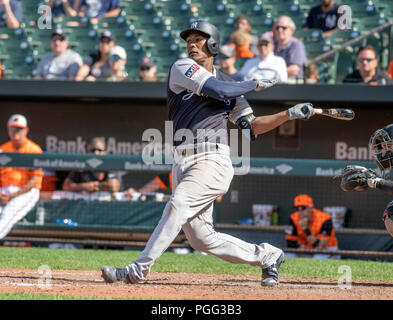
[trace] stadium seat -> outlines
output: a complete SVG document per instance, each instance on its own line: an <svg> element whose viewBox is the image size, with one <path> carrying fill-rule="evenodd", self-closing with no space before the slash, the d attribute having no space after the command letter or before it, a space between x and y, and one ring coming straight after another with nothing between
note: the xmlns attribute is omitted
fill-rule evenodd
<svg viewBox="0 0 393 320"><path fill-rule="evenodd" d="M319 42L323 41L322 32L321 30L317 29L297 29L294 34L294 36L305 43L314 42Z"/></svg>
<svg viewBox="0 0 393 320"><path fill-rule="evenodd" d="M350 47L346 49L336 53L334 63L336 67L335 83L340 84L338 83L342 83L343 79L356 68L355 60L356 58L356 54Z"/></svg>
<svg viewBox="0 0 393 320"><path fill-rule="evenodd" d="M312 59L332 49L331 45L327 43L323 42L316 42L314 43L308 43L307 46L305 46L307 57L308 59Z"/></svg>
<svg viewBox="0 0 393 320"><path fill-rule="evenodd" d="M344 43L349 41L361 35L359 31L351 30L339 30L332 34L328 39L330 43L334 48L344 44ZM361 39L357 45L361 45L362 42Z"/></svg>

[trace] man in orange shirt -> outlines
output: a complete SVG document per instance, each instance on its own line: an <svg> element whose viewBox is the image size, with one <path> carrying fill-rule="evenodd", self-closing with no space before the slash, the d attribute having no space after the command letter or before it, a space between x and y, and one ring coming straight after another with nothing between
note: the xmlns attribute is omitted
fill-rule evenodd
<svg viewBox="0 0 393 320"><path fill-rule="evenodd" d="M4 238L16 223L24 217L35 205L39 199L39 192L42 183L42 179L44 174L42 170L31 170L23 168L17 168L5 167L0 169L0 239ZM22 115L16 114L11 116L8 122L8 134L11 140L0 146L0 152L38 153L42 153L42 149L38 145L26 137L29 131L26 118Z"/></svg>
<svg viewBox="0 0 393 320"><path fill-rule="evenodd" d="M332 222L331 216L327 213L314 208L313 200L308 194L300 194L294 198L294 207L297 211L290 216L290 225L286 232L287 248L298 248L314 250L319 250L338 251L338 244ZM313 258L330 258L330 254L314 254ZM285 257L294 256L299 256L286 253Z"/></svg>

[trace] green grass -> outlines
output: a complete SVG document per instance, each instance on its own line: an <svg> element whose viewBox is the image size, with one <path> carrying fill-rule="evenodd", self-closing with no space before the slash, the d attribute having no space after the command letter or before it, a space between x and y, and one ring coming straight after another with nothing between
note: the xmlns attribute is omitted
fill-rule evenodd
<svg viewBox="0 0 393 320"><path fill-rule="evenodd" d="M37 248L18 248L0 247L0 269L7 269L11 268L36 269L45 264L54 270L98 270L105 265L124 266L132 262L139 255L139 251L107 250L72 250ZM353 280L388 281L393 282L393 263L389 262L354 260L323 260L300 258L288 258L279 271L282 277L302 277L338 279L343 275L339 273L339 266L350 266ZM252 266L231 264L213 256L196 254L178 255L167 251L157 261L152 268L152 272L171 272L244 275L260 275L260 269Z"/></svg>

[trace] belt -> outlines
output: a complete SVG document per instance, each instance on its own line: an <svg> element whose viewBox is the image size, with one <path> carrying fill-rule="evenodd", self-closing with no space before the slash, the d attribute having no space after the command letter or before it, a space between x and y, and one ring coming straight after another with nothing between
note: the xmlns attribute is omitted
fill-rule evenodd
<svg viewBox="0 0 393 320"><path fill-rule="evenodd" d="M220 149L219 148L218 144L199 144L201 145L197 145L183 146L185 147L180 146L176 148L175 149L175 153L176 152L178 156L188 156L195 155L201 153L212 152L216 152Z"/></svg>

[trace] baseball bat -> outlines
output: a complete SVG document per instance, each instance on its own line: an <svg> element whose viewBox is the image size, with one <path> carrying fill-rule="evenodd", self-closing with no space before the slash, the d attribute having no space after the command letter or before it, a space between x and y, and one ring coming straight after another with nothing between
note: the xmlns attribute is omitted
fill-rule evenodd
<svg viewBox="0 0 393 320"><path fill-rule="evenodd" d="M338 108L334 108L324 109L314 108L315 115L316 114L327 116L335 119L342 120L353 120L355 116L355 112L354 111L350 109ZM307 109L308 108L304 107L302 109L303 113L307 113Z"/></svg>

